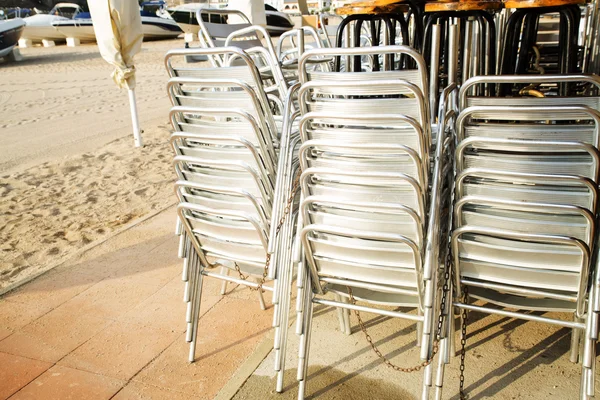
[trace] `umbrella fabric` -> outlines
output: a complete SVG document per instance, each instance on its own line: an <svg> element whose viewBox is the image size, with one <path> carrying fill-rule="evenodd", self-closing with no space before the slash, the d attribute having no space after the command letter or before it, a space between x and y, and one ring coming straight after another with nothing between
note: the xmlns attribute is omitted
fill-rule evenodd
<svg viewBox="0 0 600 400"><path fill-rule="evenodd" d="M264 0L229 0L228 5L228 9L238 10L245 14L253 25L260 25L264 27L266 26L266 16L265 11ZM239 21L233 15L230 23L240 23L244 21Z"/></svg>
<svg viewBox="0 0 600 400"><path fill-rule="evenodd" d="M138 2L134 0L88 0L89 9L92 17L92 21L101 55L105 60L116 68L112 75L114 81L120 88L135 89L135 67L132 59L141 49L143 35L140 12Z"/></svg>

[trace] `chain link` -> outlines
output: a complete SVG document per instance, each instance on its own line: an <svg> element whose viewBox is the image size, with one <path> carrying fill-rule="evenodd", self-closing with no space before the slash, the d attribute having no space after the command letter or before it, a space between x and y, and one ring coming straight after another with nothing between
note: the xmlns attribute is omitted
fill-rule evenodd
<svg viewBox="0 0 600 400"><path fill-rule="evenodd" d="M282 215L279 221L275 231L275 237L277 238L286 219L290 212L297 192L299 187L300 171L298 171L294 180L291 191ZM271 254L267 253L264 267L262 276L258 283L258 286L255 288L250 287L250 290L262 291L262 288L267 279L269 266L271 261ZM238 264L234 261L234 267L239 276L240 280L247 280L249 276L243 274Z"/></svg>
<svg viewBox="0 0 600 400"><path fill-rule="evenodd" d="M440 314L438 318L436 337L433 343L431 356L426 360L412 367L402 367L393 363L387 358L382 353L374 343L366 328L358 310L354 310L355 315L361 329L364 334L367 341L377 356L383 361L385 365L394 370L399 372L410 373L420 371L432 363L433 359L439 350L439 344L441 337L441 333L443 326L443 322L445 317L446 299L449 288L450 273L449 270L450 265L447 263L444 278L444 282L441 302L440 305ZM352 304L356 303L351 287L347 287L348 293Z"/></svg>
<svg viewBox="0 0 600 400"><path fill-rule="evenodd" d="M463 308L462 313L461 345L460 358L460 367L459 394L460 400L468 400L468 395L464 391L464 385L465 377L464 379L465 364L466 348L467 332L468 314L468 310ZM468 289L465 285L463 288L463 298L462 300L463 304L468 304L469 298Z"/></svg>

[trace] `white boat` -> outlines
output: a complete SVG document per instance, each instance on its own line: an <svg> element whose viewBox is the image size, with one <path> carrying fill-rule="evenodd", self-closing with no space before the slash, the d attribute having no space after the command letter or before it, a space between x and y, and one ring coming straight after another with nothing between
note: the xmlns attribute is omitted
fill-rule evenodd
<svg viewBox="0 0 600 400"><path fill-rule="evenodd" d="M61 34L68 38L75 38L80 40L80 42L95 42L96 40L95 33L90 14L81 12L72 19L62 20L57 20L52 22L52 26Z"/></svg>
<svg viewBox="0 0 600 400"><path fill-rule="evenodd" d="M52 22L52 26L59 32L68 38L75 38L80 40L80 42L92 42L96 41L95 34L90 14L82 12L76 15L75 18L68 20L60 20ZM151 40L175 38L181 34L182 32L176 22L171 19L160 17L156 15L147 15L151 13L141 11L141 18L144 40Z"/></svg>
<svg viewBox="0 0 600 400"><path fill-rule="evenodd" d="M149 40L164 39L175 38L180 35L182 31L178 24L174 21L166 10L166 3L162 0L153 0L151 1L142 2L140 8L144 35L144 39Z"/></svg>
<svg viewBox="0 0 600 400"><path fill-rule="evenodd" d="M275 8L265 3L265 10L267 26L266 27L267 31L272 35L280 35L292 29L293 29L294 25L290 18L286 13L280 12Z"/></svg>
<svg viewBox="0 0 600 400"><path fill-rule="evenodd" d="M57 30L52 24L53 22L62 21L67 21L72 19L78 14L83 11L79 5L71 3L59 3L47 14L38 14L24 19L26 25L21 38L38 42L43 40L62 41L66 39L65 35Z"/></svg>
<svg viewBox="0 0 600 400"><path fill-rule="evenodd" d="M203 8L213 8L208 2L206 3L190 3L167 9L168 12L184 33L197 35L200 28L196 18L196 12Z"/></svg>
<svg viewBox="0 0 600 400"><path fill-rule="evenodd" d="M22 34L23 30L25 26L25 22L19 18L14 19L0 21L0 58L6 57L10 54L17 43Z"/></svg>
<svg viewBox="0 0 600 400"><path fill-rule="evenodd" d="M142 15L142 26L145 40L167 39L178 37L182 32L180 26L173 20L169 18L164 18L156 16L146 16Z"/></svg>
<svg viewBox="0 0 600 400"><path fill-rule="evenodd" d="M171 16L185 33L198 34L200 28L196 16L197 11L204 8L215 8L215 5L208 3L190 3L167 9ZM265 11L267 24L266 29L271 35L279 35L293 28L294 25L287 14L278 11L270 5L265 4ZM205 15L202 20L209 17Z"/></svg>

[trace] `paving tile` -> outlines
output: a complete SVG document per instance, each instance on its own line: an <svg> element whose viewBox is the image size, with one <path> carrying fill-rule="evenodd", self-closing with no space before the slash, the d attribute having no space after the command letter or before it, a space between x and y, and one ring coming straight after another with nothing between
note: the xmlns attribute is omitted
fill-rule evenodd
<svg viewBox="0 0 600 400"><path fill-rule="evenodd" d="M9 301L30 305L46 311L52 310L56 307L81 293L99 281L101 278L71 271L63 272L51 272L40 277L18 289L5 295L3 298Z"/></svg>
<svg viewBox="0 0 600 400"><path fill-rule="evenodd" d="M8 328L1 326L0 327L0 341L4 339L14 333L14 331Z"/></svg>
<svg viewBox="0 0 600 400"><path fill-rule="evenodd" d="M137 382L131 382L126 386L111 400L189 400L190 396L185 394L179 393L165 389L159 388L151 385L147 385Z"/></svg>
<svg viewBox="0 0 600 400"><path fill-rule="evenodd" d="M272 315L271 311L261 311L254 302L226 297L203 316L200 321L196 361L190 365L187 361L189 346L182 335L162 354L136 376L133 380L139 382L193 395L195 399L212 399L246 358L251 354L264 335L271 329Z"/></svg>
<svg viewBox="0 0 600 400"><path fill-rule="evenodd" d="M120 322L116 322L67 356L57 364L112 377L127 380L131 378L146 365L155 358L174 341L178 334L174 331L164 331Z"/></svg>
<svg viewBox="0 0 600 400"><path fill-rule="evenodd" d="M41 399L46 400L109 400L126 382L112 378L73 369L62 366L54 366L36 379L13 396L10 400L37 400Z"/></svg>
<svg viewBox="0 0 600 400"><path fill-rule="evenodd" d="M120 321L166 330L175 330L182 333L186 328L185 318L186 310L186 305L183 301L184 284L178 276L164 287L141 303L130 311L119 318ZM202 316L219 301L224 297L219 294L215 295L202 295L201 314Z"/></svg>
<svg viewBox="0 0 600 400"><path fill-rule="evenodd" d="M45 362L22 357L0 352L0 399L6 399L50 368L53 364Z"/></svg>
<svg viewBox="0 0 600 400"><path fill-rule="evenodd" d="M178 238L173 234L170 233L156 238L148 239L141 237L135 243L131 243L131 239L125 241L129 246L120 248L119 243L110 242L105 246L111 249L102 249L101 254L97 254L93 257L88 256L86 260L79 265L72 268L78 272L103 277L124 277L132 275L139 275L140 272L150 272L154 269L159 268L163 268L168 265L181 264L177 256ZM162 249L161 254L156 253L158 248Z"/></svg>
<svg viewBox="0 0 600 400"><path fill-rule="evenodd" d="M177 237L173 235L172 239L166 241L152 249L151 251L136 255L135 259L115 271L111 276L121 279L134 279L140 282L148 284L157 284L164 285L170 281L175 277L180 275L183 261L177 257L178 241Z"/></svg>
<svg viewBox="0 0 600 400"><path fill-rule="evenodd" d="M0 300L0 340L8 336L19 329L45 314L45 310L35 305L33 305L11 302L4 300Z"/></svg>
<svg viewBox="0 0 600 400"><path fill-rule="evenodd" d="M40 360L52 362L56 362L106 327L112 322L87 314L78 314L65 310L61 307L52 311L14 333L0 342L0 351Z"/></svg>
<svg viewBox="0 0 600 400"><path fill-rule="evenodd" d="M108 319L116 319L130 310L159 290L162 285L148 285L132 280L124 281L119 279L107 278L87 290L64 304L60 307L75 314L93 315L97 317Z"/></svg>

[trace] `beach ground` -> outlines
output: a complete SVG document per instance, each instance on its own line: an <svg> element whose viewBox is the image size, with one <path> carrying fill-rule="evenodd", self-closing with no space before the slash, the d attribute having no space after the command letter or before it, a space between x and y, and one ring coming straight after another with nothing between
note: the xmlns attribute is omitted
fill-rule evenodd
<svg viewBox="0 0 600 400"><path fill-rule="evenodd" d="M173 171L170 165L172 151L168 144L169 131L168 112L170 105L165 88L168 77L163 62L164 54L170 49L183 46L183 40L144 42L142 52L136 56L137 78L136 94L145 148L134 148L127 92L117 88L110 76L113 68L100 57L96 44L87 44L74 48L63 45L51 48L35 47L22 50L23 62L0 63L2 85L0 91L0 248L0 291L56 265L83 247L107 237L117 229L149 213L164 208L175 201L172 191Z"/></svg>

